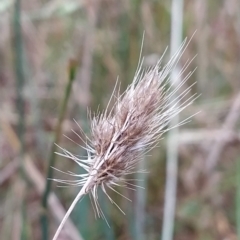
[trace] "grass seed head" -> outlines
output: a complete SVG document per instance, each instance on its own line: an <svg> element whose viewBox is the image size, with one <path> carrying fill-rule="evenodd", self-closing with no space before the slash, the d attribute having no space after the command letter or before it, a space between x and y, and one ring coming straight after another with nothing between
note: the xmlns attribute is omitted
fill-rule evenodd
<svg viewBox="0 0 240 240"><path fill-rule="evenodd" d="M91 137L87 139L85 148L88 153L88 159L81 159L68 151L62 148L63 154L59 154L72 160L85 169L86 173L81 175L77 174L67 173L77 178L77 180L62 180L56 179L54 180L64 184L81 186L83 187L73 202L59 228L61 228L77 202L83 195L89 193L96 210L96 214L105 218L98 203L97 190L100 186L112 203L113 203L122 211L116 203L111 199L106 190L106 187L118 193L113 186L133 187L133 184L127 182L126 176L142 170L136 169L136 166L146 152L155 146L162 134L168 130L167 127L172 118L175 116L191 103L197 97L194 95L187 99L191 89L191 86L184 89L184 91L178 91L191 75L192 71L183 78L182 76L191 61L188 61L180 72L179 78L183 79L178 85L174 85L170 80L170 75L178 62L186 46L186 39L178 51L163 68L161 65L161 60L154 66L147 70L142 69L143 62L140 63L137 70L132 83L121 96L115 88L110 101L114 101L113 107L109 110L109 106L103 113L95 115L90 121L91 127ZM82 137L76 133L80 138Z"/></svg>

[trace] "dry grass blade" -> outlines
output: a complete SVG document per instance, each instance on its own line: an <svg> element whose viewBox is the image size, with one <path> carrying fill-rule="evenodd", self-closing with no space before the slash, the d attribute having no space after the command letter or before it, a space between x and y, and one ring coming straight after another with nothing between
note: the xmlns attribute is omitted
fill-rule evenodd
<svg viewBox="0 0 240 240"><path fill-rule="evenodd" d="M226 143L226 138L219 138L219 136L211 148L207 157L206 162L206 169L208 174L210 174L216 165L220 158L221 153L223 149L223 147ZM238 118L239 120L240 102L240 92L235 98L235 99L227 117L222 127L222 130L228 131L235 127L235 123L236 125Z"/></svg>
<svg viewBox="0 0 240 240"><path fill-rule="evenodd" d="M167 127L170 120L176 115L193 102L196 97L195 95L186 100L187 95L191 89L191 86L177 95L173 104L171 103L172 97L187 80L191 76L192 71L183 78L182 76L190 62L188 62L180 73L178 77L182 77L183 81L178 86L174 86L170 81L169 76L171 72L175 67L187 46L187 40L185 40L179 49L164 67L161 66L162 57L156 65L147 70L142 68L142 61L140 62L132 83L122 95L118 94L116 90L111 94L116 100L113 106L109 111L108 107L102 114L95 115L91 121L91 139L87 138L85 149L87 149L88 155L88 159L81 159L63 148L61 155L72 160L82 167L87 172L82 176L76 175L72 173L65 173L77 177L77 181L68 181L57 179L54 180L61 183L73 185L82 186L80 191L72 203L60 225L53 239L56 240L67 219L72 211L74 207L82 196L89 193L96 211L97 216L106 219L99 205L97 191L100 186L111 202L117 206L119 210L123 212L117 204L110 198L105 189L105 187L119 186L132 189L138 186L128 182L126 176L136 172L136 165L141 161L144 154L150 150L156 145L160 138L168 129Z"/></svg>
<svg viewBox="0 0 240 240"><path fill-rule="evenodd" d="M24 155L23 168L26 175L33 184L35 186L36 190L39 194L41 196L44 190L44 179L43 177L34 164L31 159L29 155ZM19 140L17 136L7 121L2 117L0 117L0 124L6 136L6 137L14 150L14 151L18 152L20 148L20 144ZM48 200L49 208L53 215L56 220L59 221L64 217L65 213L64 209L55 194L51 193L49 198ZM79 232L74 225L70 219L66 222L66 232L70 239L75 240L81 240L83 239Z"/></svg>

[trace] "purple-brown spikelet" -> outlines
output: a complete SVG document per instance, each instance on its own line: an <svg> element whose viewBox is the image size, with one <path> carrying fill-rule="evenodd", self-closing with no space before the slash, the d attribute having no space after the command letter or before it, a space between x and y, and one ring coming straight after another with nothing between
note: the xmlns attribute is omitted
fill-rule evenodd
<svg viewBox="0 0 240 240"><path fill-rule="evenodd" d="M106 190L107 187L124 197L113 186L119 186L131 188L136 186L127 180L126 176L142 170L136 170L137 163L142 160L143 155L153 147L155 146L162 134L168 130L167 127L170 120L190 104L197 98L195 94L185 99L191 89L191 85L182 91L179 90L193 73L189 72L183 80L176 86L172 86L169 77L186 47L186 39L177 52L171 59L166 66L161 67L161 58L155 66L147 70L142 70L142 61L139 65L132 83L122 95L118 94L115 87L110 101L116 99L112 108L108 113L108 107L102 114L94 116L91 120L91 135L90 139L86 137L86 146L84 147L88 153L88 159L80 159L68 151L62 148L63 153L57 153L71 159L86 170L86 174L80 174L66 173L77 178L76 180L65 180L53 179L56 181L65 184L82 186L80 191L69 208L56 233L53 240L57 238L65 222L76 204L82 196L89 193L90 197L93 201L98 216L105 217L98 203L97 188L101 187L103 191L112 203L114 204L123 212L117 204L111 199ZM192 61L188 61L185 65L180 73L180 77ZM174 104L172 102L174 95ZM176 96L179 91L180 93Z"/></svg>

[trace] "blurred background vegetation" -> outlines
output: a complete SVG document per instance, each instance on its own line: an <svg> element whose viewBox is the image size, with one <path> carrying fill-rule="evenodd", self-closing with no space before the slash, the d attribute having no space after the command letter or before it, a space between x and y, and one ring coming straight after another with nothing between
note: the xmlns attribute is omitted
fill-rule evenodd
<svg viewBox="0 0 240 240"><path fill-rule="evenodd" d="M171 0L48 0L0 0L0 175L0 240L37 239L49 240L54 233L67 208L78 192L79 188L57 188L56 184L48 185L52 193L47 192L48 208L44 202L49 164L63 170L81 173L81 169L68 160L52 154L55 150L52 142L57 142L66 149L80 155L86 155L86 152L68 139L63 134L80 144L81 141L71 129L81 134L80 129L73 119L88 133L88 107L94 112L105 108L119 75L122 92L132 80L138 62L143 32L146 31L143 52L146 67L155 64L170 43L171 21ZM191 36L197 30L181 60L181 64L197 55L188 70L198 67L187 84L197 81L191 93L201 93L200 98L183 112L179 118L183 119L201 110L189 123L181 127L178 138L179 162L174 235L173 239L180 240L199 239L203 240L222 239L240 239L240 120L240 3L236 0L185 0L183 12L183 38ZM104 239L108 240L147 239L153 240L160 239L162 230L166 171L166 139L160 142L160 147L151 152L151 157L147 157L146 168L150 171L144 178L145 191L141 192L124 190L124 194L134 200L130 203L116 194L111 195L126 213L125 217L100 193L100 203L111 226L110 230L102 219L95 219L90 201L87 196L77 206L59 239L86 240ZM71 92L71 73L76 67L76 73ZM61 173L53 171L54 177L64 178ZM169 59L169 52L166 53L165 62Z"/></svg>

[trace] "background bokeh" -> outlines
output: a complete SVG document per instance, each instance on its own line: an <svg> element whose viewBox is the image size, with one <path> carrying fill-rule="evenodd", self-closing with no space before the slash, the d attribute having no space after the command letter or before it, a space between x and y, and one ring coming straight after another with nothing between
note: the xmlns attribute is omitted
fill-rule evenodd
<svg viewBox="0 0 240 240"><path fill-rule="evenodd" d="M0 236L0 240L51 239L64 213L76 195L79 189L75 187L59 188L53 182L47 210L42 205L43 193L47 178L48 165L54 149L53 141L79 156L87 153L63 134L79 144L83 143L71 129L81 134L80 129L73 119L81 125L85 132L89 134L88 113L106 108L118 75L123 92L132 80L137 66L143 33L145 30L145 37L143 48L144 64L149 67L155 63L170 43L171 34L171 1L148 0L17 0L0 0ZM180 127L178 138L178 162L179 162L174 233L173 239L184 240L240 239L240 77L240 3L236 0L184 0L182 38L190 37L196 32L181 59L180 64L194 58L188 69L192 70L197 68L185 86L197 81L189 94L200 93L200 97L180 115L181 120L194 114L190 123ZM125 212L125 217L100 191L99 200L111 228L101 219L95 219L90 200L87 196L78 204L71 216L72 225L67 226L70 235L63 231L59 239L88 240L104 239L108 240L147 239L151 240L160 239L162 231L166 172L166 150L167 142L165 137L156 149L152 151L150 157L146 157L145 166L149 172L143 179L145 190L130 191L123 189L122 193L132 199L132 203L115 194L111 194ZM59 115L69 80L69 74L76 65L76 74L63 119L61 123L61 132L58 127ZM54 166L62 170L81 174L83 170L67 159L56 156ZM54 178L64 178L64 174L54 171ZM164 59L165 63L169 58L169 50ZM42 220L43 216L48 217L44 225Z"/></svg>

